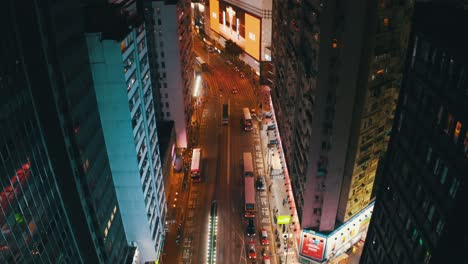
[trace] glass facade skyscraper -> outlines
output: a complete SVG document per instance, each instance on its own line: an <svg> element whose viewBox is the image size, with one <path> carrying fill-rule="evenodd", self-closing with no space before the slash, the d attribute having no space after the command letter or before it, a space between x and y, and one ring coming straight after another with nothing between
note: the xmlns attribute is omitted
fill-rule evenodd
<svg viewBox="0 0 468 264"><path fill-rule="evenodd" d="M127 244L111 175L95 98L92 87L92 81L85 41L80 6L76 1L63 1L59 3L42 3L39 8L36 1L27 1L19 4L15 1L7 1L3 4L0 16L6 37L1 39L0 61L0 224L2 232L0 236L0 263L120 263L126 258Z"/></svg>
<svg viewBox="0 0 468 264"><path fill-rule="evenodd" d="M379 188L365 246L361 260L362 264L381 263L465 263L467 244L466 219L463 215L468 197L466 186L468 171L468 87L467 76L468 38L460 32L460 25L468 25L468 11L464 7L458 8L447 4L416 3L406 65L387 157L379 168Z"/></svg>

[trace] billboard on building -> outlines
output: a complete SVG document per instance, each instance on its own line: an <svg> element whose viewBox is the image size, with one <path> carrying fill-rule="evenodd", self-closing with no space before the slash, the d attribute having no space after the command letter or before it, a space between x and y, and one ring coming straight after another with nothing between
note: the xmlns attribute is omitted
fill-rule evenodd
<svg viewBox="0 0 468 264"><path fill-rule="evenodd" d="M301 243L300 247L301 249L300 254L309 258L317 260L322 260L324 256L326 237L315 233L315 232L307 230L303 230L301 239Z"/></svg>
<svg viewBox="0 0 468 264"><path fill-rule="evenodd" d="M261 27L261 18L258 17L238 7L226 2L217 0L210 0L210 28L212 30L226 39L230 39L238 45L249 55L259 62L260 59Z"/></svg>
<svg viewBox="0 0 468 264"><path fill-rule="evenodd" d="M277 218L277 224L290 224L290 222L291 218L290 215L278 215Z"/></svg>
<svg viewBox="0 0 468 264"><path fill-rule="evenodd" d="M374 201L365 208L339 227L329 234L325 235L311 230L304 229L301 234L300 253L301 256L314 260L322 261L329 258L332 255L338 255L346 251L354 244L360 240L366 235L370 218L372 214L374 206Z"/></svg>

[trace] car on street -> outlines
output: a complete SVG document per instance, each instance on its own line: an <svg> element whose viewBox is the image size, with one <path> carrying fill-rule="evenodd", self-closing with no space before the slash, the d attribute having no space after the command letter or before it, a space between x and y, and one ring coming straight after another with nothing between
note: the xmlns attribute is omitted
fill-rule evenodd
<svg viewBox="0 0 468 264"><path fill-rule="evenodd" d="M272 113L270 112L265 112L264 116L266 117L264 118L272 118Z"/></svg>
<svg viewBox="0 0 468 264"><path fill-rule="evenodd" d="M242 72L238 75L242 78L246 77L245 76Z"/></svg>
<svg viewBox="0 0 468 264"><path fill-rule="evenodd" d="M270 261L270 257L268 256L263 256L263 258L262 263L265 264L270 264L271 262Z"/></svg>
<svg viewBox="0 0 468 264"><path fill-rule="evenodd" d="M256 259L257 255L256 256L255 242L251 241L249 241L248 248L248 255L249 259Z"/></svg>
<svg viewBox="0 0 468 264"><path fill-rule="evenodd" d="M256 111L253 107L250 111L251 115L251 117L256 117L257 115L256 116Z"/></svg>
<svg viewBox="0 0 468 264"><path fill-rule="evenodd" d="M269 245L269 241L268 234L267 230L264 228L262 228L260 234L260 238L262 246L263 245Z"/></svg>
<svg viewBox="0 0 468 264"><path fill-rule="evenodd" d="M238 92L239 91L235 88L232 88L232 92L231 90L232 94L237 94Z"/></svg>
<svg viewBox="0 0 468 264"><path fill-rule="evenodd" d="M264 191L265 189L265 178L262 176L261 176L257 178L256 183L256 187L258 191Z"/></svg>
<svg viewBox="0 0 468 264"><path fill-rule="evenodd" d="M255 228L254 220L251 218L249 218L248 221L248 225L246 230L247 236L252 237L250 236L255 236L256 233Z"/></svg>
<svg viewBox="0 0 468 264"><path fill-rule="evenodd" d="M273 121L269 121L271 122L267 123L266 128L267 126L267 130L275 130L276 127Z"/></svg>
<svg viewBox="0 0 468 264"><path fill-rule="evenodd" d="M234 69L237 73L238 72L240 71L238 67L236 66L235 65Z"/></svg>

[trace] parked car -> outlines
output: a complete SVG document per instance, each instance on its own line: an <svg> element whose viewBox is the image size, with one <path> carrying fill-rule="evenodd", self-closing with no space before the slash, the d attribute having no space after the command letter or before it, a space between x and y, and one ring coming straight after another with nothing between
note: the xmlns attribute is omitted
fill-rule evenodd
<svg viewBox="0 0 468 264"><path fill-rule="evenodd" d="M239 76L242 78L244 78L246 76L241 72Z"/></svg>
<svg viewBox="0 0 468 264"><path fill-rule="evenodd" d="M269 241L268 234L267 230L264 228L262 228L260 234L261 234L260 238L262 246L263 245L269 245Z"/></svg>
<svg viewBox="0 0 468 264"><path fill-rule="evenodd" d="M253 241L249 241L248 248L248 255L249 259L256 259L257 255L256 256L255 242Z"/></svg>
<svg viewBox="0 0 468 264"><path fill-rule="evenodd" d="M248 219L248 224L246 232L248 237L252 236L255 236L256 233L255 228L254 220L251 218Z"/></svg>
<svg viewBox="0 0 468 264"><path fill-rule="evenodd" d="M235 88L232 88L232 94L237 94L238 92L239 91Z"/></svg>
<svg viewBox="0 0 468 264"><path fill-rule="evenodd" d="M265 112L264 116L266 117L264 118L272 118L272 113L270 112Z"/></svg>
<svg viewBox="0 0 468 264"><path fill-rule="evenodd" d="M258 191L262 191L265 190L265 180L263 176L259 176L261 177L258 177L256 183L256 187Z"/></svg>
<svg viewBox="0 0 468 264"><path fill-rule="evenodd" d="M270 260L269 256L263 256L263 258L262 263L265 264L270 264L271 263Z"/></svg>

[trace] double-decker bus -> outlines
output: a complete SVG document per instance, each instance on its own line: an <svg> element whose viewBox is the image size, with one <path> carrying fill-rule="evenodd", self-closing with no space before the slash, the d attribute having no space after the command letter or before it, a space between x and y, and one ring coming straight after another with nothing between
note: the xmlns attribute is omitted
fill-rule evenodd
<svg viewBox="0 0 468 264"><path fill-rule="evenodd" d="M201 149L199 148L194 148L193 151L191 163L191 177L193 182L201 182L201 173L200 169L201 161Z"/></svg>
<svg viewBox="0 0 468 264"><path fill-rule="evenodd" d="M229 108L228 104L223 104L222 115L222 124L224 125L228 125L229 121Z"/></svg>
<svg viewBox="0 0 468 264"><path fill-rule="evenodd" d="M252 119L251 117L249 108L243 108L242 111L243 111L242 124L244 128L245 131L251 131L253 128Z"/></svg>
<svg viewBox="0 0 468 264"><path fill-rule="evenodd" d="M253 168L252 153L250 152L244 152L243 155L243 176L246 177L253 177Z"/></svg>
<svg viewBox="0 0 468 264"><path fill-rule="evenodd" d="M248 218L256 217L255 216L256 207L255 196L254 177L245 177L244 180L245 185L244 186L245 190L244 191L244 216Z"/></svg>

